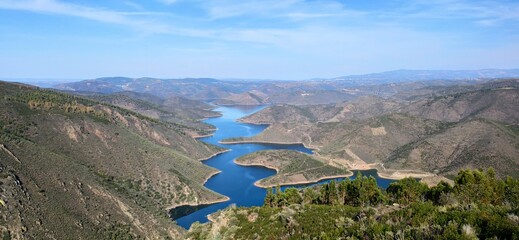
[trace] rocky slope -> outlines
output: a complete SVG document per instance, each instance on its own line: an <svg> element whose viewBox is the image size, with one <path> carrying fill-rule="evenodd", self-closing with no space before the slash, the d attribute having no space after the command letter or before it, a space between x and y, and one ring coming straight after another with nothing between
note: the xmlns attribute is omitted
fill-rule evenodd
<svg viewBox="0 0 519 240"><path fill-rule="evenodd" d="M204 180L217 172L198 161L221 150L198 141L187 135L183 126L164 123L124 109L74 96L47 90L40 90L29 86L0 82L0 179L1 185L0 200L0 235L16 238L43 239L47 238L62 239L78 238L87 239L104 239L116 236L123 237L138 237L154 239L177 238L184 232L168 218L167 210L174 205L205 203L224 200L224 197L203 187Z"/></svg>
<svg viewBox="0 0 519 240"><path fill-rule="evenodd" d="M182 125L188 133L194 136L205 135L212 131L214 127L200 121L206 118L220 116L217 112L211 111L214 107L199 101L187 99L176 96L165 99L162 99L148 94L125 91L111 94L100 94L96 93L86 94L79 94L91 99L103 102L139 113L145 116L174 124Z"/></svg>
<svg viewBox="0 0 519 240"><path fill-rule="evenodd" d="M519 89L515 87L498 88L472 91L437 97L433 98L429 98L417 101L403 109L403 112L420 117L442 121L452 122L456 122L469 119L482 118L514 124L519 124Z"/></svg>
<svg viewBox="0 0 519 240"><path fill-rule="evenodd" d="M427 137L411 143L402 146L392 152L390 156L385 159L384 166L395 169L422 169L426 171L433 172L443 175L454 176L459 170L468 168L473 169L493 167L500 176L506 176L519 177L519 135L517 129L517 125L509 125L493 121L481 119L477 119L456 124L442 131L437 132Z"/></svg>
<svg viewBox="0 0 519 240"><path fill-rule="evenodd" d="M354 119L360 120L382 115L393 112L401 108L402 104L394 101L372 96L362 96L355 100L343 102L335 104L302 105L274 105L259 112L241 119L242 122L259 123L263 123L267 124L274 123L294 123L337 122Z"/></svg>
<svg viewBox="0 0 519 240"><path fill-rule="evenodd" d="M273 106L240 120L246 122L271 124L266 131L250 139L239 139L243 141L253 141L295 143L299 142L318 149L317 153L329 158L334 162L352 168L376 164L378 168L421 170L449 176L461 169L467 168L494 167L499 176L510 175L516 177L519 170L519 141L517 133L519 97L519 90L513 86L515 79L494 84L487 84L485 88L431 98L424 98L407 105L396 102L374 98L366 98L340 105L312 106Z"/></svg>

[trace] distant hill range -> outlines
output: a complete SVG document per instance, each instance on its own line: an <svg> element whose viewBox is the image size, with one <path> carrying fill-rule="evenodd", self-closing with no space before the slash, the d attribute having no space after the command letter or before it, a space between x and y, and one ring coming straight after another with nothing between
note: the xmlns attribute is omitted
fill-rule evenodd
<svg viewBox="0 0 519 240"><path fill-rule="evenodd" d="M428 94L411 101L394 100L375 97L361 97L356 100L337 104L301 106L285 105L271 106L240 121L251 123L271 124L263 133L242 141L282 142L290 143L299 142L318 149L318 154L329 157L331 161L349 167L378 164L380 169L421 170L451 177L460 169L493 167L500 176L510 175L519 178L519 79L512 79L489 82L463 87L459 86L427 88Z"/></svg>
<svg viewBox="0 0 519 240"><path fill-rule="evenodd" d="M344 76L330 79L336 81L349 81L354 82L359 81L358 84L365 84L368 82L376 84L392 82L398 83L399 82L419 81L440 80L469 80L486 79L509 78L519 78L519 69L482 69L480 70L398 70L376 73Z"/></svg>
<svg viewBox="0 0 519 240"><path fill-rule="evenodd" d="M150 94L165 99L177 96L196 100L213 101L217 104L228 105L239 105L284 104L301 105L336 103L354 99L360 96L371 95L386 97L392 96L405 91L411 91L429 86L448 86L464 84L473 84L500 78L510 78L519 77L519 70L515 69L507 70L488 69L484 70L471 70L459 71L401 70L379 73L346 76L329 79L296 81L254 80L221 80L209 78L196 78L174 79L110 77L93 79L55 85L56 89L68 91L93 92L108 94L119 92L128 91Z"/></svg>

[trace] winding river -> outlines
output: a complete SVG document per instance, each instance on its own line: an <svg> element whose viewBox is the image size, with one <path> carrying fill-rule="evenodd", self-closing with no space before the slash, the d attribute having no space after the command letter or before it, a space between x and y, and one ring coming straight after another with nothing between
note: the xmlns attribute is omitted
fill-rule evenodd
<svg viewBox="0 0 519 240"><path fill-rule="evenodd" d="M260 125L247 124L236 122L237 119L251 114L265 108L263 107L240 107L234 106L232 107L220 107L216 109L223 116L205 120L206 123L214 125L217 129L212 136L201 138L202 141L229 149L230 151L220 154L204 161L204 164L215 168L221 171L221 173L214 175L206 182L205 187L229 197L229 201L209 205L195 206L197 207L188 206L175 208L170 213L171 217L181 226L187 229L196 221L203 223L208 221L207 215L227 207L232 204L239 206L259 206L263 204L263 200L266 193L265 189L254 186L255 181L274 175L276 171L262 167L240 166L233 162L236 158L261 150L266 150L287 149L312 154L312 150L305 147L301 144L290 145L270 144L220 144L219 141L223 139L235 137L250 137L260 133L268 126ZM393 180L385 179L378 177L375 170L361 171L365 175L370 175L375 177L379 185L384 188L388 186ZM331 180L325 180L318 182L321 183L327 182Z"/></svg>

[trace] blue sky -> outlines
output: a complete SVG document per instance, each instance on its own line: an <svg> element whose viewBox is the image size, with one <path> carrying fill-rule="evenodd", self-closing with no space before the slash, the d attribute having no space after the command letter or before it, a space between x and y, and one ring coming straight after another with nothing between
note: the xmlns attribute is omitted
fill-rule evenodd
<svg viewBox="0 0 519 240"><path fill-rule="evenodd" d="M168 78L195 77L273 79L307 79L317 77L330 77L402 69L456 69L519 68L519 1L437 0L384 1L284 0L146 0L0 0L0 78L92 78L105 76L156 77Z"/></svg>

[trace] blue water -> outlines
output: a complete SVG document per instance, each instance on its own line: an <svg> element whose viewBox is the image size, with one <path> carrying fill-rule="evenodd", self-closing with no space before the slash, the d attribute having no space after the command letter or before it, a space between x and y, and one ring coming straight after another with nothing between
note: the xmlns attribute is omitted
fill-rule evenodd
<svg viewBox="0 0 519 240"><path fill-rule="evenodd" d="M266 194L266 189L256 187L253 183L260 179L268 177L277 173L273 170L262 167L239 166L233 162L236 158L256 151L263 150L289 149L311 154L313 153L311 149L306 148L301 144L288 145L272 144L219 144L220 140L233 137L250 137L260 133L268 126L264 125L257 125L240 123L236 122L236 119L249 115L265 107L220 107L215 110L223 114L223 116L216 118L211 118L204 121L207 123L213 125L217 128L214 135L200 139L205 142L226 148L231 150L204 161L204 164L213 167L222 171L222 172L212 177L206 182L205 186L214 191L229 197L231 200L221 203L196 207L187 207L194 213L175 219L177 224L187 229L196 221L203 223L208 221L207 215L227 207L232 204L239 206L259 206L263 204L263 200ZM386 188L392 180L384 179L378 177L375 170L361 171L365 175L370 175L376 177L379 186ZM324 180L318 183L328 182L331 180Z"/></svg>

